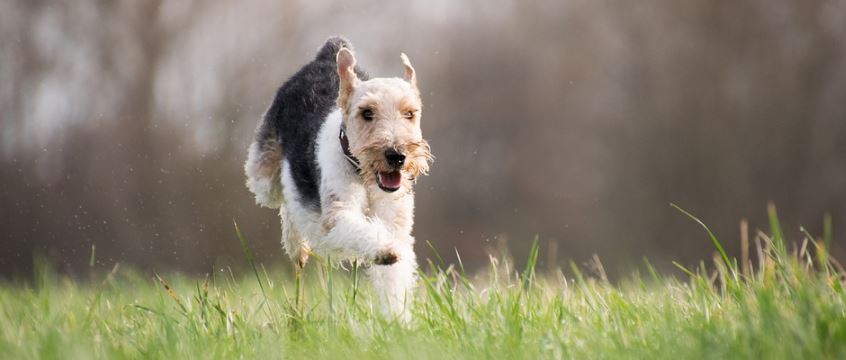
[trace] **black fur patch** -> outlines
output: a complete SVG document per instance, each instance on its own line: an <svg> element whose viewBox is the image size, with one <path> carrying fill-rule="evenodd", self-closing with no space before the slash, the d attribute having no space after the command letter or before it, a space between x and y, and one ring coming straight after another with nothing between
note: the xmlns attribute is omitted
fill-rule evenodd
<svg viewBox="0 0 846 360"><path fill-rule="evenodd" d="M350 42L340 36L328 39L318 52L315 59L302 68L280 87L272 104L265 117L260 134L274 135L278 136L284 150L284 156L288 161L293 179L300 197L299 201L319 212L321 206L319 193L320 171L316 161L315 145L317 135L327 116L337 107L336 103L339 92L339 79L336 67L336 54L342 48L352 49ZM356 72L361 80L367 80L368 75L356 67Z"/></svg>

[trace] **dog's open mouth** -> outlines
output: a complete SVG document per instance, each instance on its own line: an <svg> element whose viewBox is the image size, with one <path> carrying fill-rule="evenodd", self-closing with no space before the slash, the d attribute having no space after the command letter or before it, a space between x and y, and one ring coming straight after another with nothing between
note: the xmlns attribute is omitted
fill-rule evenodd
<svg viewBox="0 0 846 360"><path fill-rule="evenodd" d="M380 188L384 191L388 192L392 192L396 191L400 188L401 184L402 176L400 171L393 171L389 172L377 172L377 181Z"/></svg>

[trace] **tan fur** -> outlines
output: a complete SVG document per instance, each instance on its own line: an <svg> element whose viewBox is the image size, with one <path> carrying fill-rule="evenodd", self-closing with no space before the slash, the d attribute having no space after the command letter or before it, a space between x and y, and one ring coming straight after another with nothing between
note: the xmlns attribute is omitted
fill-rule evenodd
<svg viewBox="0 0 846 360"><path fill-rule="evenodd" d="M411 85L416 91L417 87L416 73L415 70L411 64L409 59L405 53L401 53L401 58L404 68L404 79L411 84ZM419 90L418 93L419 95Z"/></svg>
<svg viewBox="0 0 846 360"><path fill-rule="evenodd" d="M320 220L323 228L326 232L330 231L335 225L337 212L342 209L343 202L342 204L336 195L330 194L328 197L329 200L328 203L323 205L325 208L322 212Z"/></svg>
<svg viewBox="0 0 846 360"><path fill-rule="evenodd" d="M352 152L361 162L363 180L368 184L373 184L376 180L377 172L392 170L384 157L385 150L394 149L407 157L402 169L403 177L403 188L410 192L413 185L419 176L427 174L433 157L428 144L422 137L420 126L420 120L422 113L422 104L414 70L407 56L401 55L404 68L404 79L394 78L378 78L365 81L359 81L352 70L355 63L352 53L345 48L338 53L338 70L341 81L338 104L342 111ZM374 119L368 122L360 115L365 108L374 112ZM405 117L410 110L414 116L410 119Z"/></svg>
<svg viewBox="0 0 846 360"><path fill-rule="evenodd" d="M349 110L349 100L352 95L355 88L360 82L354 71L356 61L352 53L349 49L343 48L338 53L336 59L340 83L339 94L337 104L344 114L345 118Z"/></svg>
<svg viewBox="0 0 846 360"><path fill-rule="evenodd" d="M260 135L250 146L248 152L248 157L244 168L247 179L246 184L249 189L255 194L256 202L263 206L271 208L279 208L282 202L281 171L281 163L283 156L283 150L281 144L273 137L267 137Z"/></svg>
<svg viewBox="0 0 846 360"><path fill-rule="evenodd" d="M284 208L283 206L280 210L280 215L282 219L282 243L285 250L291 259L295 261L297 265L301 268L305 266L311 253L311 249L310 248L301 235L295 224L290 217L286 215Z"/></svg>
<svg viewBox="0 0 846 360"><path fill-rule="evenodd" d="M259 176L272 178L274 183L278 183L281 176L281 169L280 165L284 154L283 151L282 144L274 139L266 142L261 148L261 154L259 162L260 163L259 172Z"/></svg>

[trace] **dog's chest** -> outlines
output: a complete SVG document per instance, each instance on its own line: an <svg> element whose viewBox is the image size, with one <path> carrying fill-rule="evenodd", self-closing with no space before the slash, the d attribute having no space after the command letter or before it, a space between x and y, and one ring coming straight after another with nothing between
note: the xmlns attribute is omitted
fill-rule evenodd
<svg viewBox="0 0 846 360"><path fill-rule="evenodd" d="M364 213L369 217L381 220L383 224L391 228L395 231L406 233L410 233L413 222L413 195L406 193L393 193L375 192L369 194L367 203L364 209Z"/></svg>

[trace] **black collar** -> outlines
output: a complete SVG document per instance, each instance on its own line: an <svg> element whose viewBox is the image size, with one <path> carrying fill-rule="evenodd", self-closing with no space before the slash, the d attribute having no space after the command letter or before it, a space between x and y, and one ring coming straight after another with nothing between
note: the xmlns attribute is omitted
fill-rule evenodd
<svg viewBox="0 0 846 360"><path fill-rule="evenodd" d="M339 139L341 148L346 159L355 169L358 174L361 170L360 161L351 153L349 145L349 141L346 135L345 130L345 124L342 123L340 128Z"/></svg>

